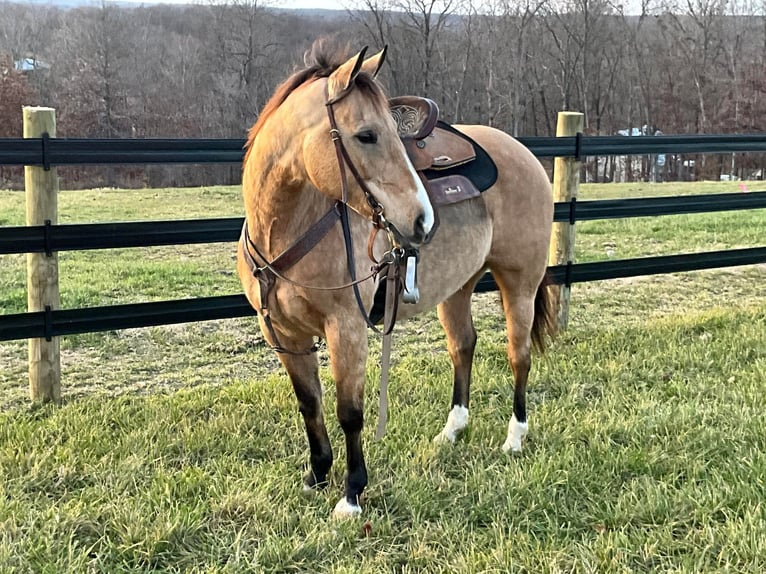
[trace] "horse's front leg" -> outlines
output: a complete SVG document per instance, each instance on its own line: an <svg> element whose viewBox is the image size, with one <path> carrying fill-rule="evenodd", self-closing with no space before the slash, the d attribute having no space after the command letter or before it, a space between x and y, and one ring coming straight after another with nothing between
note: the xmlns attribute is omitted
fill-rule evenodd
<svg viewBox="0 0 766 574"><path fill-rule="evenodd" d="M296 355L281 353L279 357L289 376L297 399L299 408L304 420L310 451L310 470L304 479L304 490L308 491L324 486L327 480L327 474L333 462L333 454L323 417L321 384L318 374L318 362L316 354L304 355ZM313 341L309 337L294 348L309 348Z"/></svg>
<svg viewBox="0 0 766 574"><path fill-rule="evenodd" d="M337 517L352 516L361 513L360 498L368 480L361 439L363 420L365 373L368 350L366 327L360 320L348 321L337 320L327 327L326 336L337 392L337 415L345 436L346 448L347 470L344 495L335 507L333 515Z"/></svg>

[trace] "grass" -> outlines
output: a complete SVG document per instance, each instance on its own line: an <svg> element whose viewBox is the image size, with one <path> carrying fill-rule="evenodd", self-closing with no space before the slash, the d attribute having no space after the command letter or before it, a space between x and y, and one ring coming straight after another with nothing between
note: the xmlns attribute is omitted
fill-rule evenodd
<svg viewBox="0 0 766 574"><path fill-rule="evenodd" d="M583 262L613 258L620 259L691 252L729 249L764 245L763 223L766 218L766 209L743 211L728 211L705 214L691 214L657 217L590 221L577 223L577 260ZM608 185L586 184L582 186L580 194L581 199L603 199L625 197L719 193L731 192L739 193L740 182L702 182L698 183L640 184L612 184ZM745 182L746 187L753 191L766 189L764 182Z"/></svg>
<svg viewBox="0 0 766 574"><path fill-rule="evenodd" d="M430 440L442 427L449 407L451 368L434 312L396 329L391 395L391 418L385 440L373 442L378 370L371 359L368 371L365 442L370 479L362 519L340 522L328 519L341 490L345 466L326 354L321 355L328 427L337 459L327 490L307 498L299 488L307 457L304 432L289 383L250 319L84 335L63 339L64 405L31 408L25 401L25 343L0 343L0 573L11 572L655 572L764 572L766 565L766 424L762 413L766 376L766 303L763 265L731 269L574 285L570 327L534 365L529 393L530 437L521 456L506 456L500 450L511 409L512 384L506 364L503 325L495 293L476 296L479 343L475 365L470 428L453 448L437 447ZM114 263L107 251L62 255L62 293L69 306L236 292L230 244L123 251ZM659 241L666 252L709 249L706 224L725 247L763 244L764 212L752 211L719 223L724 214L633 220L637 226L604 230L597 221L578 225L578 259L607 258L603 242L619 240L617 257L649 254ZM174 217L173 204L205 217L238 215L237 190L63 193L71 221ZM23 309L23 270L0 257L4 313ZM18 218L18 196L0 193L0 221ZM623 189L584 186L582 197L628 193ZM148 201L153 197L173 197L173 201Z"/></svg>
<svg viewBox="0 0 766 574"><path fill-rule="evenodd" d="M63 252L59 254L59 261L62 308L72 308L239 292L239 282L234 273L234 248L228 244L197 245L160 247L141 250L129 249L103 251ZM240 191L235 187L146 190L98 190L61 193L59 199L59 222L76 223L221 217L234 217L242 214ZM26 311L25 255L0 256L3 271L0 275L0 313L17 313ZM0 225L24 225L24 193L0 191Z"/></svg>

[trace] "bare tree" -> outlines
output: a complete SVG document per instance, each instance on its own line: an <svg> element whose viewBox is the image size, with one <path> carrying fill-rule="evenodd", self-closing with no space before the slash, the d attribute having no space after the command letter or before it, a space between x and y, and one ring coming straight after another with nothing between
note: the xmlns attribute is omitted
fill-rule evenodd
<svg viewBox="0 0 766 574"><path fill-rule="evenodd" d="M416 73L413 85L418 87L417 92L426 96L432 94L432 82L434 73L435 57L439 37L444 31L453 12L457 7L457 0L396 0L395 7L403 12L401 23L407 34L414 58L410 59L409 64Z"/></svg>
<svg viewBox="0 0 766 574"><path fill-rule="evenodd" d="M694 106L696 113L694 129L700 134L710 129L709 111L716 96L714 78L724 52L724 40L722 30L723 17L726 0L685 0L685 5L681 6L676 0L668 0L664 7L668 10L663 31L672 48L674 54L684 64L679 71L689 76L696 101Z"/></svg>
<svg viewBox="0 0 766 574"><path fill-rule="evenodd" d="M496 11L492 17L495 30L492 52L492 67L503 81L498 82L503 91L494 98L502 102L501 106L507 109L508 122L503 126L514 135L520 134L526 113L529 98L528 93L528 77L530 73L530 66L536 58L540 64L541 55L533 53L533 45L529 39L542 31L542 20L540 16L547 8L548 0L522 0L518 3L507 0L500 0L496 5Z"/></svg>
<svg viewBox="0 0 766 574"><path fill-rule="evenodd" d="M388 46L387 58L390 64L383 72L390 79L392 92L397 95L401 95L407 92L408 88L402 80L402 76L400 72L403 68L399 63L404 61L403 55L406 51L406 47L401 39L401 30L397 30L396 22L397 18L393 12L395 0L359 0L349 5L348 13L352 21L361 27L364 36L369 37L376 47Z"/></svg>
<svg viewBox="0 0 766 574"><path fill-rule="evenodd" d="M14 69L14 58L9 54L0 54L0 137L13 137L17 138L22 136L21 108L25 105L34 105L38 103L38 96L24 73ZM0 166L0 185L5 186L8 182L19 183L21 179L21 168Z"/></svg>
<svg viewBox="0 0 766 574"><path fill-rule="evenodd" d="M658 125L665 132L762 131L766 107L766 0L643 0L639 15L626 14L609 0L350 0L350 12L320 15L272 8L261 0L216 0L214 4L143 6L129 9L110 3L67 10L6 3L0 13L0 50L7 62L33 57L51 67L24 75L24 99L57 107L60 135L88 137L242 137L278 81L301 62L303 53L317 35L334 34L354 48L365 42L378 47L388 43L390 64L383 73L394 94L423 94L438 101L446 119L469 123L488 123L516 135L551 135L555 129L556 111L566 108L585 111L590 133L611 133L620 128ZM238 180L238 169L149 167L144 182L154 184ZM758 168L758 161L736 156L708 163L707 176ZM0 116L17 106L9 86L21 77L16 76L0 85ZM141 177L121 167L119 184ZM81 183L96 182L90 169Z"/></svg>

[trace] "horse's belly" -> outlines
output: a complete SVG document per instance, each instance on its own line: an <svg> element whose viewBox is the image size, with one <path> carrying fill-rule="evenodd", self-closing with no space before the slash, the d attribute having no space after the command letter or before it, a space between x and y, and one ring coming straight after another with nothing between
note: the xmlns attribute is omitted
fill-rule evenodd
<svg viewBox="0 0 766 574"><path fill-rule="evenodd" d="M417 304L400 304L398 316L403 319L411 317L436 306L464 286L468 280L485 268L492 240L491 221L482 197L462 203L439 208L440 226L431 242L421 248L417 275L420 298Z"/></svg>

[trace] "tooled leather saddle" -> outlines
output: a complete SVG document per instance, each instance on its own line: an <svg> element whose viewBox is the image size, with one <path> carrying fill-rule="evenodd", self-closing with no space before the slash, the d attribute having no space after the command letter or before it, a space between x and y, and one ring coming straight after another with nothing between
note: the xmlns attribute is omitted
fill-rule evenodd
<svg viewBox="0 0 766 574"><path fill-rule="evenodd" d="M450 125L440 120L438 106L430 99L413 96L390 98L389 106L400 136L412 164L427 182L428 191L435 206L448 205L476 197L494 184L497 178L497 169L494 162L484 149L473 140Z"/></svg>

